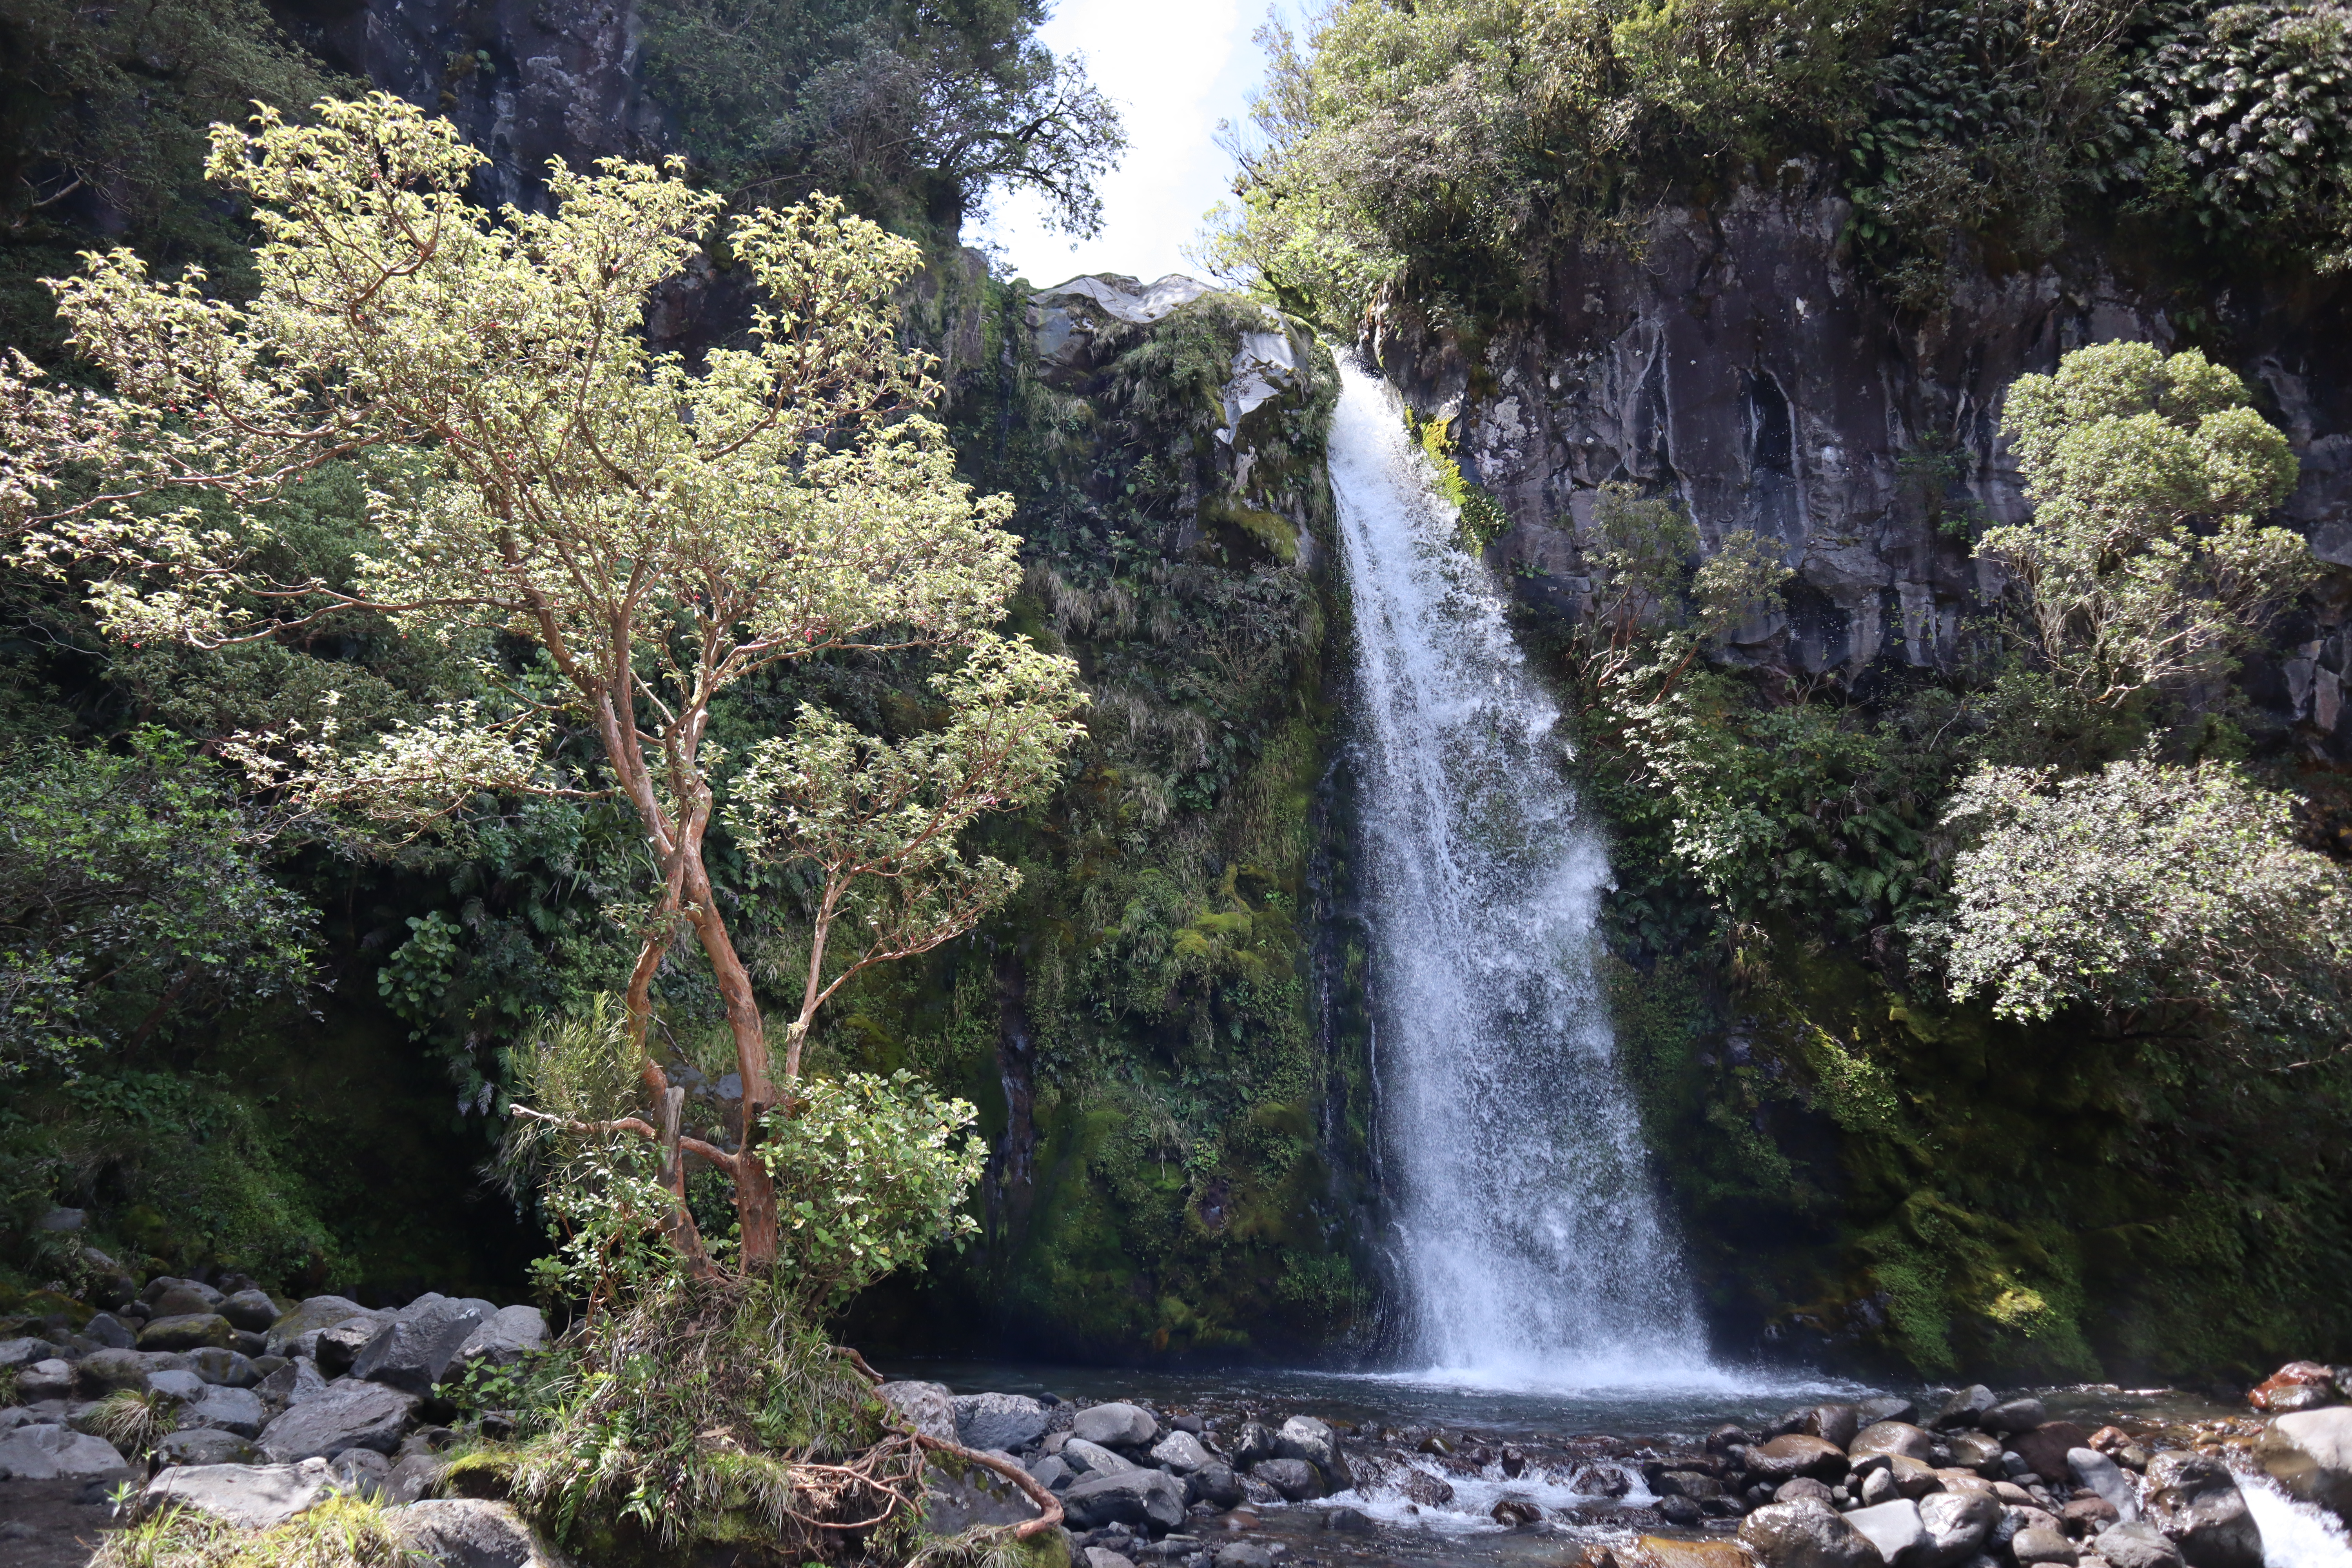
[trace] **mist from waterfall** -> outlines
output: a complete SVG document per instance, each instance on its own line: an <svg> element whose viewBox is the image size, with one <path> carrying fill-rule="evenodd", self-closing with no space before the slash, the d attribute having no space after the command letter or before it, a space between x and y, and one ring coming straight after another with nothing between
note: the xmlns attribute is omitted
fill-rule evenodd
<svg viewBox="0 0 2352 1568"><path fill-rule="evenodd" d="M1675 1242L1652 1192L1637 1117L1614 1062L1612 1033L1596 977L1598 900L1610 878L1604 847L1566 774L1558 707L1540 690L1507 626L1492 574L1455 542L1456 514L1431 488L1432 475L1386 385L1346 363L1329 456L1354 624L1356 731L1363 832L1358 858L1373 947L1370 975L1381 1164L1394 1210L1393 1257L1403 1289L1408 1360L1444 1379L1559 1388L1653 1387L1717 1382Z"/></svg>

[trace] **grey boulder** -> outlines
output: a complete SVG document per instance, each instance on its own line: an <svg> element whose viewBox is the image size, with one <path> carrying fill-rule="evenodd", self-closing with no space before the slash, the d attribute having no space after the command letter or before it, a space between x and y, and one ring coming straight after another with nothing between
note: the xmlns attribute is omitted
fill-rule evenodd
<svg viewBox="0 0 2352 1568"><path fill-rule="evenodd" d="M926 1467L923 1529L933 1536L956 1535L973 1528L1020 1524L1037 1517L1039 1510L1027 1492L1010 1479L987 1467L950 1458L943 1461L934 1457Z"/></svg>
<svg viewBox="0 0 2352 1568"><path fill-rule="evenodd" d="M16 1398L27 1405L68 1398L77 1384L74 1365L60 1358L52 1357L18 1369L16 1384Z"/></svg>
<svg viewBox="0 0 2352 1568"><path fill-rule="evenodd" d="M2089 1489L2116 1510L2118 1522L2128 1523L2141 1518L2141 1507L2136 1484L2114 1460L2092 1448L2070 1448L2067 1458L2070 1473L2076 1485Z"/></svg>
<svg viewBox="0 0 2352 1568"><path fill-rule="evenodd" d="M1981 1549L2002 1517L2001 1502L1989 1491L1940 1491L1920 1499L1917 1505L1927 1541L1921 1561L1925 1568L1943 1568L1966 1562Z"/></svg>
<svg viewBox="0 0 2352 1568"><path fill-rule="evenodd" d="M250 1388L260 1383L262 1375L251 1359L238 1351L205 1348L188 1352L189 1368L206 1383L234 1388Z"/></svg>
<svg viewBox="0 0 2352 1568"><path fill-rule="evenodd" d="M2254 1459L2279 1486L2295 1499L2329 1510L2352 1521L2352 1407L2338 1406L2285 1414L2273 1419L2254 1446Z"/></svg>
<svg viewBox="0 0 2352 1568"><path fill-rule="evenodd" d="M1353 1485L1352 1477L1331 1426L1320 1420L1310 1416L1295 1416L1285 1422L1275 1436L1278 1458L1302 1459L1315 1466L1328 1480L1328 1491L1346 1490Z"/></svg>
<svg viewBox="0 0 2352 1568"><path fill-rule="evenodd" d="M1827 1504L1809 1499L1792 1502L1770 1504L1749 1512L1740 1522L1738 1537L1753 1551L1768 1568L1880 1568L1885 1560L1874 1543Z"/></svg>
<svg viewBox="0 0 2352 1568"><path fill-rule="evenodd" d="M183 1508L246 1530L263 1530L279 1524L320 1502L332 1488L330 1468L324 1458L289 1465L203 1465L176 1467L161 1471L149 1482L141 1496L141 1513L150 1515L166 1507Z"/></svg>
<svg viewBox="0 0 2352 1568"><path fill-rule="evenodd" d="M536 1568L551 1560L512 1504L472 1499L419 1500L385 1510L384 1521L412 1554L441 1568Z"/></svg>
<svg viewBox="0 0 2352 1568"><path fill-rule="evenodd" d="M1318 1468L1306 1460L1295 1458L1277 1458L1260 1462L1252 1468L1250 1474L1271 1487L1287 1501L1297 1502L1326 1495L1330 1489Z"/></svg>
<svg viewBox="0 0 2352 1568"><path fill-rule="evenodd" d="M207 1387L203 1396L184 1405L179 1419L180 1426L220 1429L246 1438L257 1437L269 1415L260 1397L251 1390L223 1387Z"/></svg>
<svg viewBox="0 0 2352 1568"><path fill-rule="evenodd" d="M2181 1568L2183 1560L2177 1545L2151 1522L2145 1521L2113 1527L2097 1537L2098 1554L2114 1568Z"/></svg>
<svg viewBox="0 0 2352 1568"><path fill-rule="evenodd" d="M1935 1441L1926 1430L1907 1423L1889 1420L1878 1422L1861 1429L1848 1447L1849 1456L1858 1459L1874 1454L1897 1455L1923 1462L1931 1462Z"/></svg>
<svg viewBox="0 0 2352 1568"><path fill-rule="evenodd" d="M1994 1408L1998 1402L1991 1391L1984 1384L1974 1384L1955 1392L1948 1396L1930 1424L1938 1430L1953 1430L1979 1427L1985 1413Z"/></svg>
<svg viewBox="0 0 2352 1568"><path fill-rule="evenodd" d="M0 1436L0 1473L16 1479L33 1480L101 1476L125 1468L125 1459L105 1440L60 1425L41 1423L18 1426Z"/></svg>
<svg viewBox="0 0 2352 1568"><path fill-rule="evenodd" d="M308 1335L315 1345L315 1336L325 1329L349 1319L375 1316L358 1303L338 1296L321 1296L306 1299L270 1325L267 1331L268 1353L289 1356L315 1353L309 1345L298 1350L289 1347Z"/></svg>
<svg viewBox="0 0 2352 1568"><path fill-rule="evenodd" d="M1137 1468L1109 1475L1091 1476L1074 1483L1063 1495L1065 1508L1073 1529L1091 1530L1116 1522L1158 1534L1175 1529L1184 1519L1186 1503L1184 1484L1161 1470Z"/></svg>
<svg viewBox="0 0 2352 1568"><path fill-rule="evenodd" d="M2019 1568L2041 1568L2044 1565L2056 1564L2063 1568L2075 1568L2080 1556L2074 1544L2063 1532L2037 1529L2019 1531L2011 1543L2011 1557Z"/></svg>
<svg viewBox="0 0 2352 1568"><path fill-rule="evenodd" d="M446 1375L453 1378L476 1366L509 1367L546 1346L549 1336L544 1316L538 1308L518 1305L497 1310L485 1319L459 1347Z"/></svg>
<svg viewBox="0 0 2352 1568"><path fill-rule="evenodd" d="M1075 1479L1077 1473L1060 1455L1042 1455L1027 1463L1025 1468L1034 1479L1050 1490L1062 1489Z"/></svg>
<svg viewBox="0 0 2352 1568"><path fill-rule="evenodd" d="M2147 1512L2160 1530L2177 1544L2189 1568L2262 1568L2263 1554L2259 1530L2230 1470L2219 1460L2182 1450L2156 1455L2147 1468Z"/></svg>
<svg viewBox="0 0 2352 1568"><path fill-rule="evenodd" d="M264 1399L275 1405L289 1408L308 1402L324 1393L331 1384L320 1373L314 1362L305 1357L296 1359L268 1374L256 1390Z"/></svg>
<svg viewBox="0 0 2352 1568"><path fill-rule="evenodd" d="M1059 1456L1076 1470L1086 1475L1105 1475L1121 1473L1139 1468L1124 1457L1098 1444L1081 1437L1073 1436L1063 1445Z"/></svg>
<svg viewBox="0 0 2352 1568"><path fill-rule="evenodd" d="M235 1329L247 1331L267 1333L281 1317L277 1303L265 1292L256 1289L236 1292L222 1300L217 1309Z"/></svg>
<svg viewBox="0 0 2352 1568"><path fill-rule="evenodd" d="M313 1458L331 1458L351 1447L365 1447L387 1454L396 1447L418 1402L415 1396L383 1384L347 1380L331 1384L316 1397L285 1411L263 1429L260 1441L266 1454L281 1464Z"/></svg>
<svg viewBox="0 0 2352 1568"><path fill-rule="evenodd" d="M1187 1478L1187 1495L1196 1501L1205 1502L1222 1509L1239 1507L1246 1499L1246 1491L1241 1479L1228 1465L1219 1462L1203 1467Z"/></svg>
<svg viewBox="0 0 2352 1568"><path fill-rule="evenodd" d="M137 1350L101 1350L85 1356L76 1366L79 1385L84 1394L95 1399L118 1391L145 1389L151 1374L162 1371L189 1371L189 1357L180 1353Z"/></svg>
<svg viewBox="0 0 2352 1568"><path fill-rule="evenodd" d="M1214 1462L1214 1458L1194 1435L1181 1431L1167 1434L1150 1451L1150 1458L1160 1467L1179 1475L1191 1475Z"/></svg>
<svg viewBox="0 0 2352 1568"><path fill-rule="evenodd" d="M127 1349L135 1346L136 1334L129 1325L110 1312L100 1311L81 1330L82 1337L93 1342L100 1347L109 1349Z"/></svg>
<svg viewBox="0 0 2352 1568"><path fill-rule="evenodd" d="M210 1386L194 1372L182 1370L163 1370L149 1373L146 1380L148 1390L152 1393L190 1403L203 1398Z"/></svg>
<svg viewBox="0 0 2352 1568"><path fill-rule="evenodd" d="M1071 1426L1072 1436L1110 1447L1147 1448L1158 1436L1158 1423L1150 1413L1126 1402L1111 1402L1092 1406L1077 1413Z"/></svg>
<svg viewBox="0 0 2352 1568"><path fill-rule="evenodd" d="M357 1352L351 1368L352 1375L424 1397L429 1394L475 1331L497 1313L489 1302L427 1295L400 1310Z"/></svg>
<svg viewBox="0 0 2352 1568"><path fill-rule="evenodd" d="M400 1458L385 1479L383 1495L386 1502L396 1505L416 1501L436 1489L446 1467L446 1462L429 1453L409 1453Z"/></svg>
<svg viewBox="0 0 2352 1568"><path fill-rule="evenodd" d="M19 1337L0 1342L0 1370L17 1369L51 1358L55 1352L54 1348L47 1341L36 1337Z"/></svg>
<svg viewBox="0 0 2352 1568"><path fill-rule="evenodd" d="M225 1300L221 1291L200 1281L169 1277L160 1277L149 1283L141 1299L148 1308L151 1320L178 1315L206 1315L217 1313Z"/></svg>
<svg viewBox="0 0 2352 1568"><path fill-rule="evenodd" d="M2049 1419L2046 1408L2039 1398L2024 1397L2005 1402L1984 1411L1978 1423L1985 1430L2003 1435L2027 1433L2042 1426Z"/></svg>
<svg viewBox="0 0 2352 1568"><path fill-rule="evenodd" d="M193 1427L168 1434L157 1443L154 1452L161 1466L250 1465L262 1458L255 1445L231 1432L209 1427Z"/></svg>
<svg viewBox="0 0 2352 1568"><path fill-rule="evenodd" d="M945 1442L958 1442L958 1438L952 1398L945 1385L932 1382L905 1381L882 1384L876 1391L877 1397L894 1409L918 1433Z"/></svg>
<svg viewBox="0 0 2352 1568"><path fill-rule="evenodd" d="M373 1314L346 1319L291 1342L289 1352L297 1356L309 1353L325 1374L336 1378L350 1371L360 1353L372 1342L389 1320L389 1314Z"/></svg>
<svg viewBox="0 0 2352 1568"><path fill-rule="evenodd" d="M995 1393L954 1397L951 1403L960 1442L974 1449L1018 1450L1034 1442L1045 1433L1051 1420L1044 1405L1032 1397Z"/></svg>

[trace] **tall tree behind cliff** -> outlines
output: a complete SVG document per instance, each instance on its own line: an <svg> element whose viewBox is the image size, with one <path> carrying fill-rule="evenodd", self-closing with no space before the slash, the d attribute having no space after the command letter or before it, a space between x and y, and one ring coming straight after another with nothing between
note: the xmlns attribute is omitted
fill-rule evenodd
<svg viewBox="0 0 2352 1568"><path fill-rule="evenodd" d="M675 113L698 174L736 195L770 205L821 189L842 196L886 225L952 244L964 217L997 192L1025 190L1041 194L1070 233L1094 234L1101 217L1093 183L1114 164L1127 144L1118 114L1074 59L1057 59L1034 36L1046 7L1037 0L646 0L647 85Z"/></svg>

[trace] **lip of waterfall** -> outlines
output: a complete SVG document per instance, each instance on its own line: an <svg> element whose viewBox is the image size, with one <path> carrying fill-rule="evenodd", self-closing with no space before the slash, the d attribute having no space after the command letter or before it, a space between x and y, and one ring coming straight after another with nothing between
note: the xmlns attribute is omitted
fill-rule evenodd
<svg viewBox="0 0 2352 1568"><path fill-rule="evenodd" d="M1375 1006L1381 1031L1382 1168L1394 1203L1394 1258L1412 1358L1454 1381L1577 1388L1688 1387L1733 1382L1711 1364L1675 1241L1653 1196L1635 1113L1620 1077L1594 964L1597 904L1609 873L1604 848L1559 765L1559 711L1528 671L1487 572L1452 542L1459 520L1441 499L1386 387L1346 364L1329 452L1356 631L1357 742Z"/></svg>

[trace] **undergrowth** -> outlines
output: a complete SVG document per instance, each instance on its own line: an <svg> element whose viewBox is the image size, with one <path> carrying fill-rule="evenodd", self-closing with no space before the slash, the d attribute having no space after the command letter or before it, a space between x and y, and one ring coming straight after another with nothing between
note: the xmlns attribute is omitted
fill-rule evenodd
<svg viewBox="0 0 2352 1568"><path fill-rule="evenodd" d="M89 1568L413 1568L418 1558L404 1546L380 1502L340 1492L277 1526L256 1533L186 1509L170 1509L103 1538Z"/></svg>
<svg viewBox="0 0 2352 1568"><path fill-rule="evenodd" d="M695 1544L727 1544L793 1563L849 1556L855 1542L869 1552L909 1544L921 1490L921 1458L910 1438L885 1428L884 1408L823 1333L799 1314L786 1288L760 1279L696 1283L673 1277L582 1328L569 1372L554 1379L542 1421L503 1463L514 1499L561 1542L600 1561L662 1558Z"/></svg>

